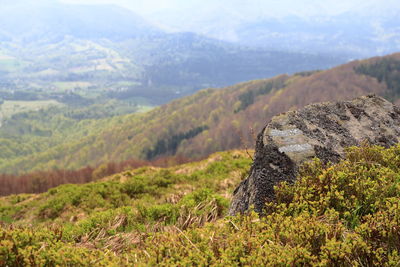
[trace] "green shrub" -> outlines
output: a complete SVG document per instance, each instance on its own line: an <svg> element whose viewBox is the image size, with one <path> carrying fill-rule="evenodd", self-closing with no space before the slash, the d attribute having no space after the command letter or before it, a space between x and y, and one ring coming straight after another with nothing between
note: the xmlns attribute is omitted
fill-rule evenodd
<svg viewBox="0 0 400 267"><path fill-rule="evenodd" d="M92 240L99 236L100 232L103 234L103 238L111 236L117 233L126 232L136 228L136 218L137 216L135 212L132 207L124 207L116 209L112 209L105 211L98 212L93 214L87 218L82 220L75 224L65 224L63 228L63 235L66 240L72 241L74 240L78 242L85 238L86 242Z"/></svg>
<svg viewBox="0 0 400 267"><path fill-rule="evenodd" d="M118 257L116 257L106 249L100 250L92 250L87 248L76 246L73 244L61 241L61 232L56 230L52 231L44 229L36 230L14 228L10 229L0 229L0 265L3 266L94 266L120 266Z"/></svg>
<svg viewBox="0 0 400 267"><path fill-rule="evenodd" d="M179 208L175 205L173 205L168 203L166 204L155 205L148 207L144 206L140 206L138 207L139 215L139 221L144 224L149 224L157 222L161 222L165 225L173 224L176 222L178 215Z"/></svg>
<svg viewBox="0 0 400 267"><path fill-rule="evenodd" d="M120 183L114 182L101 182L99 183L92 183L84 185L64 185L54 189L52 189L47 193L48 199L39 209L39 216L44 219L53 219L58 217L70 207L78 207L83 210L90 211L97 208L105 209L106 208L116 208L122 206L127 205L130 199L127 194L124 193L123 187Z"/></svg>
<svg viewBox="0 0 400 267"><path fill-rule="evenodd" d="M400 156L400 145L389 149L365 146L360 148L350 148L347 153L347 159L336 165L325 167L318 159L302 167L298 180L294 185L282 184L276 187L276 202L266 204L265 217L260 218L257 214L232 217L200 227L189 228L185 231L173 231L157 234L131 253L140 254L141 261L153 265L173 265L260 266L397 266L400 261L400 174L399 170ZM194 203L196 199L205 199L205 193L201 193L196 196L191 196L181 202Z"/></svg>
<svg viewBox="0 0 400 267"><path fill-rule="evenodd" d="M267 206L266 212L281 210L285 210L288 215L294 215L305 211L320 216L324 215L328 211L332 209L336 211L349 227L353 229L363 222L363 217L377 212L385 206L388 199L400 197L400 174L399 169L400 159L399 154L400 150L399 146L385 150L380 147L370 147L352 148L347 151L347 159L336 165L325 169L321 161L316 160L303 166L300 172L300 177L294 186L286 184L282 184L276 188L277 201Z"/></svg>
<svg viewBox="0 0 400 267"><path fill-rule="evenodd" d="M172 169L166 171L146 169L139 174L133 173L125 182L110 181L78 186L62 186L42 196L40 210L56 216L72 208L76 211L87 210L87 216L75 222L58 221L50 226L36 226L32 229L7 226L0 228L0 265L79 266L133 266L354 266L398 266L400 258L400 146L389 148L363 146L359 148L352 148L347 151L347 159L335 165L325 166L319 161L315 160L303 166L295 185L281 184L276 187L276 201L266 204L264 216L253 213L224 218L229 202L221 194L227 191L218 191L221 183L235 171L244 172L247 160L231 158L227 153L205 166L193 168L190 164L178 174ZM3 204L3 214L21 214L23 210L6 211L9 204ZM244 166L237 170L235 166ZM6 203L13 203L10 198ZM171 195L176 197L169 201Z"/></svg>
<svg viewBox="0 0 400 267"><path fill-rule="evenodd" d="M7 234L0 259L0 267L5 261L8 266L20 265L55 266L97 266L108 265L109 260L118 266L147 265L146 261L132 253L132 248L138 248L155 233L160 232L193 229L204 226L208 222L214 222L225 215L229 202L219 195L233 189L236 182L228 183L229 188L220 184L232 176L232 172L246 173L251 162L243 153L222 152L218 154L213 161L205 161L167 169L143 168L122 173L107 180L81 185L65 185L49 190L47 193L26 197L18 196L7 197L0 200L0 216L6 218L2 234ZM22 233L32 237L27 241L13 237ZM15 241L16 245L10 245L10 241ZM16 251L12 251L15 246L20 248ZM6 222L13 222L12 227ZM235 179L241 179L238 175Z"/></svg>

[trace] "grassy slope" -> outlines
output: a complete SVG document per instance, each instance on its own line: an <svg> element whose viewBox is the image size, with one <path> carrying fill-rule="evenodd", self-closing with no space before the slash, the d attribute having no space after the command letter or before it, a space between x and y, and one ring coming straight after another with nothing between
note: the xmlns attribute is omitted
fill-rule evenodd
<svg viewBox="0 0 400 267"><path fill-rule="evenodd" d="M208 189L228 199L232 192L234 185L239 183L248 171L251 161L250 157L243 151L232 151L230 152L222 152L211 155L208 159L201 161L164 169L152 167L145 167L125 172L105 178L99 181L83 185L64 185L50 190L44 194L34 194L16 195L0 198L1 221L25 225L32 224L45 225L56 222L63 223L69 222L72 216L77 216L81 219L106 210L126 206L136 207L141 205L146 206L156 205L162 203L175 203L183 196L194 191Z"/></svg>
<svg viewBox="0 0 400 267"><path fill-rule="evenodd" d="M40 101L4 101L4 103L0 105L0 113L2 113L4 118L8 118L15 114L19 113L26 112L36 111L41 109L45 109L52 106L62 106L62 104L54 100L44 100Z"/></svg>
<svg viewBox="0 0 400 267"><path fill-rule="evenodd" d="M373 93L385 96L388 90L385 84L372 77L355 73L354 68L361 64L379 61L380 57L366 61L354 62L325 71L291 76L283 75L271 79L254 81L239 84L223 89L207 89L190 96L169 103L144 114L121 116L99 122L86 121L80 124L96 125L95 130L81 131L81 135L74 134L72 139L65 135L65 142L59 142L50 148L35 154L34 158L30 155L6 161L0 165L0 171L5 172L27 171L34 169L46 169L56 166L60 168L78 168L89 164L93 165L109 161L118 161L134 157L142 158L146 156L146 151L155 147L158 142L189 131L201 126L209 128L194 137L181 141L176 148L176 153L189 157L201 157L217 151L241 147L245 144L249 147L253 147L254 138L252 132L258 133L265 124L275 115L290 109L296 109L315 102L350 99L362 95ZM400 60L400 53L388 57Z"/></svg>
<svg viewBox="0 0 400 267"><path fill-rule="evenodd" d="M400 205L400 146L389 149L374 147L353 148L349 150L347 159L326 169L318 160L304 166L297 183L292 186L284 184L276 188L277 201L267 205L266 217L260 218L256 214L223 218L232 190L247 171L251 160L241 151L218 153L204 161L166 169L143 168L119 174L99 182L79 186L67 185L61 186L39 195L22 195L0 198L0 214L2 222L0 232L0 265L33 265L130 266L164 265L197 266L201 265L224 266L263 265L306 266L396 266L400 260Z"/></svg>
<svg viewBox="0 0 400 267"><path fill-rule="evenodd" d="M99 134L113 122L111 118L123 114L148 111L151 107L144 106L144 103L140 106L134 103L110 100L84 107L51 107L39 111L21 112L1 122L0 133L0 165L5 164L12 164L13 161L25 156L29 157L52 148L60 144L66 144L79 140L85 136ZM13 110L17 112L34 106L38 101L5 101L0 107L15 107ZM55 164L49 163L46 168L52 168ZM10 102L16 105L9 105ZM0 118L3 114L0 111Z"/></svg>

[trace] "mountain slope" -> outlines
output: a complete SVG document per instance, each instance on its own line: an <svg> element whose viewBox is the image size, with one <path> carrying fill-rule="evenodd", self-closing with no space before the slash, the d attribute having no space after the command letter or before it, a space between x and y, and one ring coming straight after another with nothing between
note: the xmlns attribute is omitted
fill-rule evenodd
<svg viewBox="0 0 400 267"><path fill-rule="evenodd" d="M4 266L32 265L89 266L169 266L173 265L202 266L235 266L240 265L257 266L296 265L317 266L352 266L361 264L368 266L397 266L400 259L399 221L400 217L400 200L399 145L388 149L364 146L349 149L346 159L328 168L320 160L304 165L296 184L280 184L276 189L276 201L267 204L265 216L261 217L254 213L225 217L227 206L233 189L247 172L252 161L239 151L218 153L203 161L167 169L143 168L124 172L100 181L83 185L64 185L36 195L16 195L0 198L0 264Z"/></svg>
<svg viewBox="0 0 400 267"><path fill-rule="evenodd" d="M263 125L275 115L288 110L302 107L310 103L325 101L350 99L358 96L372 93L388 97L392 101L398 101L400 94L398 87L388 86L388 82L399 80L397 69L400 65L400 53L381 58L375 58L364 61L357 61L325 71L300 73L291 76L283 75L270 79L246 82L223 89L205 89L191 96L176 100L146 113L121 116L100 120L85 120L80 123L80 131L66 132L65 143L62 136L51 148L37 151L31 155L11 154L4 156L0 168L2 172L13 172L54 168L79 168L89 164L94 165L110 161L120 161L130 158L140 158L151 159L164 155L181 155L193 158L199 158L214 152L245 146L254 147L254 133L258 133ZM37 145L52 140L51 136L41 137L28 130L27 134L16 137L7 137L3 144L1 151L9 150L10 145L29 144L33 136ZM362 69L370 66L370 72L383 71L390 78L380 81ZM7 131L7 123L2 130ZM388 59L390 64L385 63Z"/></svg>

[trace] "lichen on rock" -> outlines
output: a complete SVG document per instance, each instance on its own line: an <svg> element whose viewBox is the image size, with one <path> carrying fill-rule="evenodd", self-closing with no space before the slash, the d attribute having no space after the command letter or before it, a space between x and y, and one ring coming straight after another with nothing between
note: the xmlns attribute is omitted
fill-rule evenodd
<svg viewBox="0 0 400 267"><path fill-rule="evenodd" d="M274 200L274 186L283 181L291 183L295 181L299 166L304 162L316 157L325 162L338 162L344 155L346 147L358 145L365 141L371 144L389 147L399 142L400 130L400 109L383 98L372 95L357 98L353 100L333 103L322 103L310 105L298 111L292 111L275 116L267 126L262 130L257 139L254 161L248 177L235 189L229 213L230 215L246 212L252 205L257 212L261 212L266 202Z"/></svg>

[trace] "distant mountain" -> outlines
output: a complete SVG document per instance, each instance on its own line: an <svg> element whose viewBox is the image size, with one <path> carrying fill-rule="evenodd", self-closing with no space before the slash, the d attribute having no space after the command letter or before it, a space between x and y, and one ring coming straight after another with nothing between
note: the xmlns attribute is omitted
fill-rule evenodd
<svg viewBox="0 0 400 267"><path fill-rule="evenodd" d="M400 22L399 18L400 8L397 1L393 0L381 1L350 1L346 2L330 1L303 1L299 2L284 0L278 2L250 0L245 2L241 1L221 1L203 6L200 1L191 1L186 5L167 12L161 10L148 16L152 21L172 31L193 31L214 38L254 47L260 47L269 49L311 53L309 52L344 54L351 58L368 57L396 52L400 51ZM196 9L196 14L188 13L189 9Z"/></svg>
<svg viewBox="0 0 400 267"><path fill-rule="evenodd" d="M387 16L377 17L367 17L350 13L347 13L331 17L318 17L304 18L293 16L280 19L265 19L242 24L236 30L238 42L271 49L276 49L309 52L344 54L355 57L364 57L376 55L381 55L396 52L400 50L400 45L398 41L400 38L400 27L399 12Z"/></svg>
<svg viewBox="0 0 400 267"><path fill-rule="evenodd" d="M13 40L22 41L23 43L38 42L55 42L63 40L65 36L71 36L80 39L100 39L102 38L114 41L134 37L162 33L159 29L147 22L142 18L130 11L113 5L74 5L64 4L54 1L40 1L22 1L7 4L0 9L0 24L1 31Z"/></svg>
<svg viewBox="0 0 400 267"><path fill-rule="evenodd" d="M292 75L281 75L274 78L247 82L221 89L205 89L193 95L169 103L143 114L133 114L104 119L82 121L74 123L53 110L48 112L21 114L6 122L0 130L0 172L16 172L57 168L75 169L88 165L94 165L111 161L120 161L131 158L154 159L161 156L179 155L192 158L203 157L213 152L242 147L254 148L255 136L272 116L285 111L300 108L311 103L327 101L351 99L358 96L374 93L383 96L396 103L400 103L400 53L385 57L353 62L325 71L303 72Z"/></svg>
<svg viewBox="0 0 400 267"><path fill-rule="evenodd" d="M71 92L78 93L84 97L105 96L122 99L137 97L144 97L154 103L159 104L181 96L190 94L204 87L218 87L252 79L271 77L280 73L291 73L306 69L324 69L346 61L346 57L323 54L299 53L253 48L249 48L245 45L237 45L191 33L166 33L132 12L116 6L108 5L85 6L64 4L54 1L42 1L27 1L5 2L0 10L0 91Z"/></svg>

